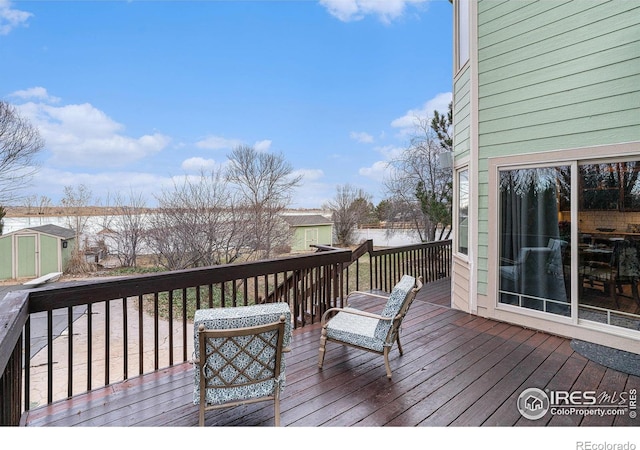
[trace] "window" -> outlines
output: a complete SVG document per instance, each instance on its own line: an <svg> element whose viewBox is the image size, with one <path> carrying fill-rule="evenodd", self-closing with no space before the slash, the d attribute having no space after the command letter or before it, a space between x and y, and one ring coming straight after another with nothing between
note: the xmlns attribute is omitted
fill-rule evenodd
<svg viewBox="0 0 640 450"><path fill-rule="evenodd" d="M464 66L469 59L469 49L470 43L469 39L470 29L470 8L469 0L457 0L455 3L455 18L456 24L455 28L456 32L456 70L458 70Z"/></svg>
<svg viewBox="0 0 640 450"><path fill-rule="evenodd" d="M458 172L457 182L458 186L457 237L457 251L468 256L468 249L469 229L468 225L469 215L469 169L463 169Z"/></svg>

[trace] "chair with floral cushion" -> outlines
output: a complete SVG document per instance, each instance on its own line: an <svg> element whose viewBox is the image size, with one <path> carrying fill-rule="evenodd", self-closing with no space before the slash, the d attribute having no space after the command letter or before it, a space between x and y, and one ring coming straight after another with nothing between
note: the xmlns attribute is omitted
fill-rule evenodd
<svg viewBox="0 0 640 450"><path fill-rule="evenodd" d="M278 303L226 308L218 308L197 310L194 317L194 356L195 373L193 402L199 405L199 425L204 426L206 411L250 403L273 400L275 413L274 417L276 426L280 426L280 395L285 383L285 360L282 353L288 351L291 339L291 315L288 303Z"/></svg>
<svg viewBox="0 0 640 450"><path fill-rule="evenodd" d="M403 352L400 339L400 327L404 318L416 295L422 286L422 277L416 278L405 274L394 287L390 295L386 296L366 292L352 291L347 298L347 308L330 308L323 314L321 322L322 328L320 343L318 366L322 369L326 350L326 342L330 341L383 355L387 376L390 380L392 376L389 360L389 353L396 342L401 356ZM375 314L357 309L349 305L349 298L353 295L386 299L386 304L380 314Z"/></svg>

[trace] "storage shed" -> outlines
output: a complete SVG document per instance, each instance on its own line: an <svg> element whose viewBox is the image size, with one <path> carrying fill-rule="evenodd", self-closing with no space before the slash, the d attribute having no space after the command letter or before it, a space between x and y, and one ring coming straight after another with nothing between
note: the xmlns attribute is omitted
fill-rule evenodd
<svg viewBox="0 0 640 450"><path fill-rule="evenodd" d="M282 217L289 225L292 232L291 251L309 251L311 245L317 244L320 245L332 245L333 227L332 221L319 214L309 215L287 215Z"/></svg>
<svg viewBox="0 0 640 450"><path fill-rule="evenodd" d="M76 243L76 236L73 230L50 224L41 226L22 229L0 236L0 280L39 277L54 272L64 272Z"/></svg>

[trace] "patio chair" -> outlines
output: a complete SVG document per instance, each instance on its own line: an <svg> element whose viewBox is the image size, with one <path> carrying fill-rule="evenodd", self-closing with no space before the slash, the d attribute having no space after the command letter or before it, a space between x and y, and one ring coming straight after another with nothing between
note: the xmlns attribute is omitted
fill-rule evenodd
<svg viewBox="0 0 640 450"><path fill-rule="evenodd" d="M608 254L608 261L603 262L597 261L589 261L583 264L581 268L581 276L593 287L594 283L603 285L603 291L608 291L613 298L617 308L620 308L618 294L622 295L624 291L622 286L629 285L631 290L631 296L640 307L640 296L638 286L640 282L640 244L633 240L629 239L615 241L612 249Z"/></svg>
<svg viewBox="0 0 640 450"><path fill-rule="evenodd" d="M417 279L405 274L392 290L391 294L387 296L364 292L354 291L347 296L347 308L330 308L323 315L321 320L322 328L320 343L318 366L322 370L326 348L326 342L330 341L383 355L387 376L390 380L392 376L389 360L389 354L392 348L393 344L397 342L399 353L403 354L400 338L400 328L403 320L416 295L422 286L422 276ZM387 300L383 310L379 315L357 309L349 306L349 298L356 295L372 298L381 298Z"/></svg>
<svg viewBox="0 0 640 450"><path fill-rule="evenodd" d="M288 351L291 338L291 313L287 302L238 307L197 310L194 317L194 351L195 377L193 402L199 405L199 425L204 426L204 411L263 401L274 400L274 418L276 427L280 425L280 395L285 383L285 360L282 353Z"/></svg>

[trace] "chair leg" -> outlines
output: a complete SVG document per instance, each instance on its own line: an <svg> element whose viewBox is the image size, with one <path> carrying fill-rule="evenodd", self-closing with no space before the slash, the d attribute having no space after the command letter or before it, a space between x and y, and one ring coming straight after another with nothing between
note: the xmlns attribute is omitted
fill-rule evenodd
<svg viewBox="0 0 640 450"><path fill-rule="evenodd" d="M638 287L638 281L634 280L631 285L632 291L632 295L638 306L640 306L640 299Z"/></svg>
<svg viewBox="0 0 640 450"><path fill-rule="evenodd" d="M384 355L385 367L388 379L391 380L392 376L389 360L389 351L390 347L385 347L384 350L383 357Z"/></svg>
<svg viewBox="0 0 640 450"><path fill-rule="evenodd" d="M204 413L206 408L205 391L204 372L199 364L198 370L200 371L200 375L199 388L200 388L199 395L199 426L202 427L205 425Z"/></svg>
<svg viewBox="0 0 640 450"><path fill-rule="evenodd" d="M401 355L403 355L403 351L402 346L400 340L400 336L399 331L396 336L396 340L400 356Z"/></svg>
<svg viewBox="0 0 640 450"><path fill-rule="evenodd" d="M280 403L279 398L280 394L280 390L279 386L276 386L275 390L274 407L274 414L275 426L278 427L280 426Z"/></svg>
<svg viewBox="0 0 640 450"><path fill-rule="evenodd" d="M614 300L615 304L618 309L620 308L618 299L617 290L617 289L621 289L619 290L622 291L622 285L617 282L612 281L610 285L611 294Z"/></svg>
<svg viewBox="0 0 640 450"><path fill-rule="evenodd" d="M318 366L322 370L325 353L326 343L326 333L327 333L325 328L323 328L321 332L320 345L319 349Z"/></svg>

